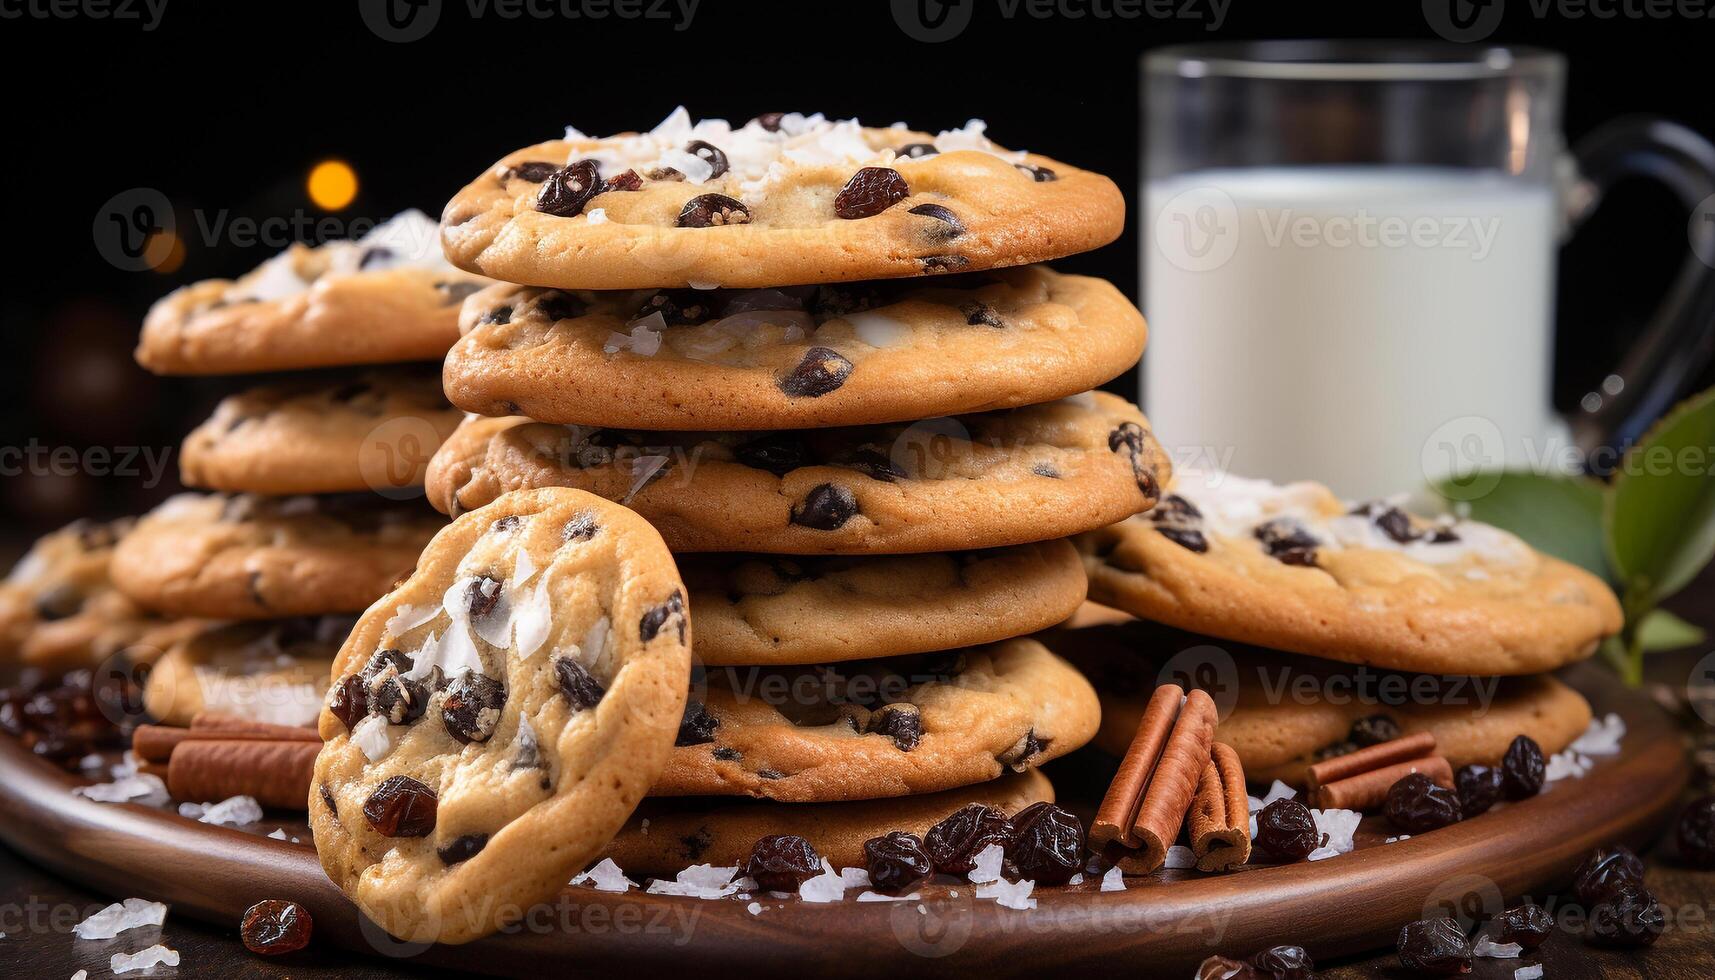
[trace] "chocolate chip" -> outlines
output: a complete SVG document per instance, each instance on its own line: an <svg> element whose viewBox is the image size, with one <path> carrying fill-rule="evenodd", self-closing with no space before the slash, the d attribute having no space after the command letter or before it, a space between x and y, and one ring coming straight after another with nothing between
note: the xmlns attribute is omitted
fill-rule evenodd
<svg viewBox="0 0 1715 980"><path fill-rule="evenodd" d="M816 398L832 392L841 387L853 370L853 363L832 349L824 346L817 346L809 349L795 368L777 383L780 390L789 397L803 397Z"/></svg>
<svg viewBox="0 0 1715 980"><path fill-rule="evenodd" d="M462 301L483 288L481 284L472 282L436 283L435 288L444 294L446 304Z"/></svg>
<svg viewBox="0 0 1715 980"><path fill-rule="evenodd" d="M1016 772L1023 772L1029 765L1031 761L1051 744L1052 739L1039 738L1032 728L1009 749L997 757L997 762L1012 769Z"/></svg>
<svg viewBox="0 0 1715 980"><path fill-rule="evenodd" d="M832 460L831 464L855 470L880 482L891 483L906 476L905 471L895 464L892 459L875 448L861 447Z"/></svg>
<svg viewBox="0 0 1715 980"><path fill-rule="evenodd" d="M948 272L961 270L969 266L969 259L961 255L933 255L920 257L918 260L925 273Z"/></svg>
<svg viewBox="0 0 1715 980"><path fill-rule="evenodd" d="M468 586L466 595L470 619L475 620L486 618L495 608L500 598L502 583L496 579L486 575L475 578Z"/></svg>
<svg viewBox="0 0 1715 980"><path fill-rule="evenodd" d="M414 661L408 654L396 649L387 648L375 651L359 673L367 684L371 684L390 667L399 673L409 673L414 667Z"/></svg>
<svg viewBox="0 0 1715 980"><path fill-rule="evenodd" d="M506 699L504 684L482 674L468 671L451 680L441 704L441 716L448 734L462 744L486 742L493 734Z"/></svg>
<svg viewBox="0 0 1715 980"><path fill-rule="evenodd" d="M80 610L85 600L81 590L67 583L62 583L43 592L35 598L34 607L38 619L51 622L72 616Z"/></svg>
<svg viewBox="0 0 1715 980"><path fill-rule="evenodd" d="M713 750L713 758L720 761L731 761L736 762L742 760L742 753L737 750L730 747L720 747Z"/></svg>
<svg viewBox="0 0 1715 980"><path fill-rule="evenodd" d="M517 178L533 183L540 183L547 179L559 169L556 164L540 161L527 161L507 169L503 174L503 179Z"/></svg>
<svg viewBox="0 0 1715 980"><path fill-rule="evenodd" d="M566 525L562 533L563 539L567 542L591 540L600 530L593 514L589 512L583 512L574 516Z"/></svg>
<svg viewBox="0 0 1715 980"><path fill-rule="evenodd" d="M408 678L390 668L372 683L367 693L370 712L386 719L390 724L399 725L409 724L421 717L426 709L429 693L422 683Z"/></svg>
<svg viewBox="0 0 1715 980"><path fill-rule="evenodd" d="M692 325L702 323L712 315L713 310L707 294L698 290L681 289L660 291L650 296L631 318L635 320L659 313L667 325Z"/></svg>
<svg viewBox="0 0 1715 980"><path fill-rule="evenodd" d="M543 294L535 300L535 310L551 322L582 317L587 313L587 305L577 298L562 291L551 291Z"/></svg>
<svg viewBox="0 0 1715 980"><path fill-rule="evenodd" d="M352 674L345 677L333 688L328 705L330 711L349 731L369 713L367 684L359 674Z"/></svg>
<svg viewBox="0 0 1715 980"><path fill-rule="evenodd" d="M1202 517L1201 511L1187 499L1177 494L1169 494L1161 499L1149 513L1150 520L1156 523L1191 524L1201 521Z"/></svg>
<svg viewBox="0 0 1715 980"><path fill-rule="evenodd" d="M580 214L589 201L598 193L602 185L596 161L586 159L569 165L548 175L537 195L536 207L538 211L557 216L569 217Z"/></svg>
<svg viewBox="0 0 1715 980"><path fill-rule="evenodd" d="M1261 542L1266 553L1285 564L1301 566L1313 566L1316 562L1316 549L1320 543L1299 521L1290 517L1279 517L1258 525L1254 530L1254 536Z"/></svg>
<svg viewBox="0 0 1715 980"><path fill-rule="evenodd" d="M437 848L437 854L444 864L449 865L465 861L473 857L483 849L488 841L489 835L481 833L458 836L447 844Z"/></svg>
<svg viewBox="0 0 1715 980"><path fill-rule="evenodd" d="M979 302L969 302L961 305L960 310L965 317L968 325L984 325L997 328L1003 328L1007 326L1006 321L991 307Z"/></svg>
<svg viewBox="0 0 1715 980"><path fill-rule="evenodd" d="M727 156L718 148L704 140L692 140L685 145L684 151L709 164L712 168L708 179L718 178L728 172L729 164Z"/></svg>
<svg viewBox="0 0 1715 980"><path fill-rule="evenodd" d="M749 467L764 470L780 476L812 462L809 447L797 434L784 432L768 433L734 447L732 451L737 462Z"/></svg>
<svg viewBox="0 0 1715 980"><path fill-rule="evenodd" d="M1142 493L1148 497L1156 497L1159 489L1154 472L1150 469L1145 459L1146 434L1138 423L1128 421L1115 428L1110 434L1108 442L1111 451L1119 452L1122 448L1128 452L1135 482Z"/></svg>
<svg viewBox="0 0 1715 980"><path fill-rule="evenodd" d="M757 116L754 120L760 127L769 132L778 132L784 115L782 112L767 112Z"/></svg>
<svg viewBox="0 0 1715 980"><path fill-rule="evenodd" d="M359 270L366 269L375 264L384 264L393 260L395 254L393 250L385 247L375 246L366 249L361 253L358 264Z"/></svg>
<svg viewBox="0 0 1715 980"><path fill-rule="evenodd" d="M908 703L886 704L872 713L867 728L870 733L881 734L891 738L896 748L903 752L909 752L917 748L923 734L921 715L917 705Z"/></svg>
<svg viewBox="0 0 1715 980"><path fill-rule="evenodd" d="M896 151L896 155L910 159L915 159L935 155L940 152L930 143L917 142L904 145Z"/></svg>
<svg viewBox="0 0 1715 980"><path fill-rule="evenodd" d="M836 196L834 206L836 216L842 219L857 219L871 217L884 211L910 194L909 188L902 176L892 169L877 167L864 167L855 173Z"/></svg>
<svg viewBox="0 0 1715 980"><path fill-rule="evenodd" d="M1360 747L1368 747L1400 738L1402 733L1397 722L1390 716L1383 714L1377 714L1360 718L1353 722L1349 729L1348 740Z"/></svg>
<svg viewBox="0 0 1715 980"><path fill-rule="evenodd" d="M802 504L792 509L789 523L818 530L837 530L859 513L859 505L851 491L837 484L824 483L816 486L809 491Z"/></svg>
<svg viewBox="0 0 1715 980"><path fill-rule="evenodd" d="M383 836L391 838L423 838L433 831L437 814L437 798L433 790L423 783L408 776L394 775L382 781L363 806L363 813L372 828Z"/></svg>
<svg viewBox="0 0 1715 980"><path fill-rule="evenodd" d="M639 190L642 186L643 178L633 169L628 169L622 173L609 178L605 181L603 186L604 192L630 192Z"/></svg>
<svg viewBox="0 0 1715 980"><path fill-rule="evenodd" d="M670 621L677 620L677 632L679 640L683 642L685 634L684 600L681 593L675 590L665 602L644 614L640 621L640 638L642 643L647 644L653 641Z"/></svg>
<svg viewBox="0 0 1715 980"><path fill-rule="evenodd" d="M324 784L319 787L321 799L328 810L335 818L337 823L338 814L337 811L337 805L331 792L327 786Z"/></svg>
<svg viewBox="0 0 1715 980"><path fill-rule="evenodd" d="M1208 552L1208 543L1206 537L1200 530L1173 526L1161 526L1156 529L1165 537L1192 552L1201 554Z"/></svg>
<svg viewBox="0 0 1715 980"><path fill-rule="evenodd" d="M865 311L882 304L883 297L879 289L869 283L849 283L818 286L809 305L810 312L820 320L842 316L852 313Z"/></svg>
<svg viewBox="0 0 1715 980"><path fill-rule="evenodd" d="M950 209L938 204L926 203L910 208L908 213L932 218L942 224L930 227L929 236L933 240L944 241L964 235L967 230L960 220Z"/></svg>
<svg viewBox="0 0 1715 980"><path fill-rule="evenodd" d="M685 179L683 174L675 168L665 167L652 169L645 175L646 179L664 181L681 181Z"/></svg>
<svg viewBox="0 0 1715 980"><path fill-rule="evenodd" d="M485 313L477 320L478 324L498 324L502 325L510 323L513 311L511 306L500 306Z"/></svg>
<svg viewBox="0 0 1715 980"><path fill-rule="evenodd" d="M1020 171L1030 176L1037 182L1048 182L1057 180L1057 174L1050 168L1036 166L1025 164L1014 164Z"/></svg>
<svg viewBox="0 0 1715 980"><path fill-rule="evenodd" d="M599 704L605 694L605 688L578 662L564 657L554 659L555 674L562 694L575 711L587 710Z"/></svg>
<svg viewBox="0 0 1715 980"><path fill-rule="evenodd" d="M1409 543L1423 536L1413 525L1408 515L1396 507L1388 507L1372 518L1375 525L1394 542L1402 544Z"/></svg>
<svg viewBox="0 0 1715 980"><path fill-rule="evenodd" d="M686 202L677 220L677 227L697 228L745 224L751 220L751 214L744 204L726 195L712 193L695 196Z"/></svg>
<svg viewBox="0 0 1715 980"><path fill-rule="evenodd" d="M703 702L691 700L687 702L675 742L675 746L687 746L711 743L714 739L714 735L719 726L719 720L709 712Z"/></svg>
<svg viewBox="0 0 1715 980"><path fill-rule="evenodd" d="M1428 543L1435 544L1454 543L1460 541L1458 534L1447 528L1438 528L1429 533Z"/></svg>

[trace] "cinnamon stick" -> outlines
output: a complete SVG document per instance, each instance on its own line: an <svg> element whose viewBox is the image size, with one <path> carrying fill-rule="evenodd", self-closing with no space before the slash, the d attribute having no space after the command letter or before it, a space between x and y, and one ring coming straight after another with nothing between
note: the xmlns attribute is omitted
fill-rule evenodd
<svg viewBox="0 0 1715 980"><path fill-rule="evenodd" d="M1198 860L1198 869L1205 871L1224 871L1248 861L1251 850L1248 791L1242 766L1235 750L1222 742L1212 745L1210 762L1203 771L1190 810L1190 832L1192 849Z"/></svg>
<svg viewBox="0 0 1715 980"><path fill-rule="evenodd" d="M1320 809L1346 809L1364 811L1380 807L1394 783L1412 773L1423 773L1440 785L1451 787L1453 783L1453 773L1447 760L1439 755L1409 760L1319 786L1308 794L1313 805Z"/></svg>
<svg viewBox="0 0 1715 980"><path fill-rule="evenodd" d="M1132 836L1140 842L1143 852L1141 863L1153 871L1164 863L1167 850L1178 838L1202 773L1209 762L1218 712L1211 696L1199 689L1193 689L1187 695L1143 795L1132 829Z"/></svg>
<svg viewBox="0 0 1715 980"><path fill-rule="evenodd" d="M145 762L164 763L168 761L176 748L185 742L199 740L321 742L315 730L290 728L283 726L267 726L280 732L214 728L187 728L159 725L141 725L133 732L132 747L137 756Z"/></svg>
<svg viewBox="0 0 1715 980"><path fill-rule="evenodd" d="M1143 713L1135 734L1105 795L1088 834L1090 845L1098 850L1115 843L1129 847L1139 846L1132 832L1137 810L1185 695L1178 685L1167 684L1156 688Z"/></svg>
<svg viewBox="0 0 1715 980"><path fill-rule="evenodd" d="M321 739L315 727L301 727L261 722L230 714L217 712L202 712L193 717L191 729L197 731L247 732L265 734L284 739Z"/></svg>
<svg viewBox="0 0 1715 980"><path fill-rule="evenodd" d="M237 795L252 795L262 806L299 809L306 808L315 762L322 743L297 740L194 739L181 743L172 753L168 766L167 786L174 799L197 801L218 801Z"/></svg>
<svg viewBox="0 0 1715 980"><path fill-rule="evenodd" d="M1306 788L1313 796L1319 787L1403 762L1429 757L1435 753L1436 743L1434 735L1426 730L1361 749L1316 763L1307 769Z"/></svg>

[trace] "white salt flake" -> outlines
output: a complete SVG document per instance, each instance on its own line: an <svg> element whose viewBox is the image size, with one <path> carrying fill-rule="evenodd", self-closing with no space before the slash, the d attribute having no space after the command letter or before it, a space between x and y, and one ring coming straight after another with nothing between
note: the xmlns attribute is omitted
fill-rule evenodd
<svg viewBox="0 0 1715 980"><path fill-rule="evenodd" d="M1250 810L1254 813L1260 810L1269 804L1279 799L1291 799L1296 798L1297 792L1294 788L1277 779L1272 784L1269 791L1263 798L1249 797Z"/></svg>
<svg viewBox="0 0 1715 980"><path fill-rule="evenodd" d="M586 213L586 217L589 224L594 225L604 224L609 221L604 208L589 209Z"/></svg>
<svg viewBox="0 0 1715 980"><path fill-rule="evenodd" d="M1034 888L1034 880L1023 880L1016 882L1008 882L1004 879L978 884L975 894L977 898L991 898L1004 907L1020 910L1035 909L1038 901L1030 896Z"/></svg>
<svg viewBox="0 0 1715 980"><path fill-rule="evenodd" d="M88 976L87 970L80 969L71 976L70 980L87 980Z"/></svg>
<svg viewBox="0 0 1715 980"><path fill-rule="evenodd" d="M72 789L73 794L98 802L120 803L137 800L147 803L164 803L169 797L166 787L159 777L147 773L122 776L109 783L97 783Z"/></svg>
<svg viewBox="0 0 1715 980"><path fill-rule="evenodd" d="M1535 964L1516 969L1513 975L1515 980L1541 980L1544 974L1544 967L1540 964Z"/></svg>
<svg viewBox="0 0 1715 980"><path fill-rule="evenodd" d="M203 804L203 812L196 818L201 822L214 825L241 826L259 822L264 816L262 808L254 797L246 795L238 795L213 804Z"/></svg>
<svg viewBox="0 0 1715 980"><path fill-rule="evenodd" d="M611 858L605 858L597 865L573 878L570 884L577 885L587 885L597 891L624 893L634 886L621 869Z"/></svg>
<svg viewBox="0 0 1715 980"><path fill-rule="evenodd" d="M804 881L799 888L799 896L802 901L814 903L841 902L848 887L845 877L833 868L825 857L822 861L823 873Z"/></svg>
<svg viewBox="0 0 1715 980"><path fill-rule="evenodd" d="M1067 882L1068 885L1082 885L1085 881L1085 876L1081 873L1076 873Z"/></svg>
<svg viewBox="0 0 1715 980"><path fill-rule="evenodd" d="M156 944L134 954L114 953L110 959L110 968L116 975L137 970L146 970L158 965L177 967L180 962L179 953L160 944Z"/></svg>
<svg viewBox="0 0 1715 980"><path fill-rule="evenodd" d="M163 924L168 911L167 905L138 898L126 898L123 902L110 905L95 913L73 927L73 932L78 938L88 940L101 940L113 938L121 932L131 929Z"/></svg>
<svg viewBox="0 0 1715 980"><path fill-rule="evenodd" d="M266 836L270 837L269 838L283 841L288 839L288 835L284 832L283 828L278 828Z"/></svg>
<svg viewBox="0 0 1715 980"><path fill-rule="evenodd" d="M1004 852L1000 844L989 844L973 858L973 866L967 876L973 883L985 883L997 881L1001 878L1001 870L1004 860Z"/></svg>
<svg viewBox="0 0 1715 980"><path fill-rule="evenodd" d="M1626 733L1625 721L1617 714L1611 713L1602 719L1593 719L1584 733L1570 745L1569 751L1587 756L1594 755L1613 755L1620 751L1621 743Z"/></svg>
<svg viewBox="0 0 1715 980"><path fill-rule="evenodd" d="M1105 892L1123 891L1126 887L1123 878L1123 870L1116 864L1103 874L1100 885L1100 891Z"/></svg>
<svg viewBox="0 0 1715 980"><path fill-rule="evenodd" d="M1197 859L1191 848L1181 845L1173 845L1168 848L1165 856L1164 867L1170 869L1182 869L1195 868L1197 864Z"/></svg>
<svg viewBox="0 0 1715 980"><path fill-rule="evenodd" d="M1594 766L1591 760L1575 752L1568 751L1552 755L1545 766L1544 777L1545 784L1551 784L1565 779L1582 777Z"/></svg>
<svg viewBox="0 0 1715 980"><path fill-rule="evenodd" d="M739 870L737 866L716 866L708 864L701 864L689 867L679 872L676 876L678 883L708 888L723 888L730 884L736 884L735 879Z"/></svg>
<svg viewBox="0 0 1715 980"><path fill-rule="evenodd" d="M1311 810L1319 833L1327 837L1321 849L1327 849L1334 852L1323 857L1350 852L1355 845L1354 837L1363 816L1360 812L1347 809ZM1317 859L1313 852L1311 859Z"/></svg>
<svg viewBox="0 0 1715 980"><path fill-rule="evenodd" d="M751 901L746 907L748 913L754 916L760 914L762 910L762 906L759 902Z"/></svg>
<svg viewBox="0 0 1715 980"><path fill-rule="evenodd" d="M736 867L719 867L708 865L696 865L679 872L674 882L657 879L652 882L647 890L648 894L661 894L704 899L720 899L741 891L740 883L731 881L732 875L738 871Z"/></svg>
<svg viewBox="0 0 1715 980"><path fill-rule="evenodd" d="M920 900L921 892L914 892L906 895L898 896L887 895L870 890L866 890L858 895L856 902L884 902L913 901Z"/></svg>
<svg viewBox="0 0 1715 980"><path fill-rule="evenodd" d="M1473 954L1478 957L1501 959L1510 959L1519 957L1523 949L1522 945L1517 943L1496 943L1485 935L1477 939L1473 946Z"/></svg>

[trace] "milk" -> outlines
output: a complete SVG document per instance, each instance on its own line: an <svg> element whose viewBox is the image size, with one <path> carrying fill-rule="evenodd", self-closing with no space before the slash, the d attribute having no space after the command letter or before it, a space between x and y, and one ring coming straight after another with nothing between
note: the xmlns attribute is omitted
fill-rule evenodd
<svg viewBox="0 0 1715 980"><path fill-rule="evenodd" d="M1143 365L1144 399L1156 432L1181 463L1286 481L1318 479L1346 498L1363 499L1423 488L1426 480L1502 465L1532 465L1565 436L1550 406L1553 276L1557 213L1550 187L1472 171L1377 166L1208 170L1152 181L1145 188L1143 307L1152 329Z"/></svg>

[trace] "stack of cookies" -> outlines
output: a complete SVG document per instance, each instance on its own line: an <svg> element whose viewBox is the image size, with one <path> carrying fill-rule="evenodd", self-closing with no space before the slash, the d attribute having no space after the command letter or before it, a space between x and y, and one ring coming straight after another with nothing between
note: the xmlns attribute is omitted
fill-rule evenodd
<svg viewBox="0 0 1715 980"><path fill-rule="evenodd" d="M186 724L201 711L229 712L280 725L310 725L321 703L332 659L352 620L413 566L422 547L445 522L419 499L426 460L461 417L441 396L435 364L455 338L459 304L488 283L444 263L434 222L409 210L354 239L291 248L239 279L202 281L177 290L154 305L144 324L136 358L147 369L162 375L275 375L224 399L183 444L180 469L184 484L209 492L175 496L136 522L112 552L111 582L127 599L158 617L208 624L171 645L150 675L144 699L151 715L170 724Z"/></svg>
<svg viewBox="0 0 1715 980"><path fill-rule="evenodd" d="M1234 476L1184 472L1154 511L1076 539L1090 574L1091 599L1139 617L1139 621L1065 631L1050 643L1083 666L1103 695L1103 727L1096 743L1118 754L1130 743L1155 684L1185 678L1215 692L1223 712L1214 737L1235 749L1251 782L1311 785L1314 764L1385 742L1427 734L1449 770L1496 768L1519 735L1531 739L1545 755L1560 752L1586 732L1592 714L1586 699L1548 672L1590 656L1622 624L1619 603L1604 581L1577 567L1544 555L1509 533L1475 521L1416 517L1400 508L1401 501L1343 502L1319 483L1279 485Z"/></svg>
<svg viewBox="0 0 1715 980"><path fill-rule="evenodd" d="M1117 522L1152 507L1168 466L1141 413L1120 398L1090 390L1133 366L1146 341L1143 318L1110 284L1033 264L1111 242L1123 224L1123 199L1107 178L989 142L979 121L939 135L775 112L736 128L718 119L693 123L681 108L650 132L595 139L577 133L508 154L447 204L441 230L446 256L461 269L501 281L466 299L442 380L449 399L470 414L435 455L426 472L430 503L455 518L520 489L570 486L630 507L657 528L685 577L697 664L676 747L644 806L608 850L627 872L663 875L696 863L739 864L763 829L803 834L837 865L863 865L862 841L894 829L916 832L971 801L1012 811L1053 794L1035 766L1086 744L1100 722L1095 693L1078 671L1026 635L1064 620L1084 599L1085 575L1068 537Z"/></svg>

